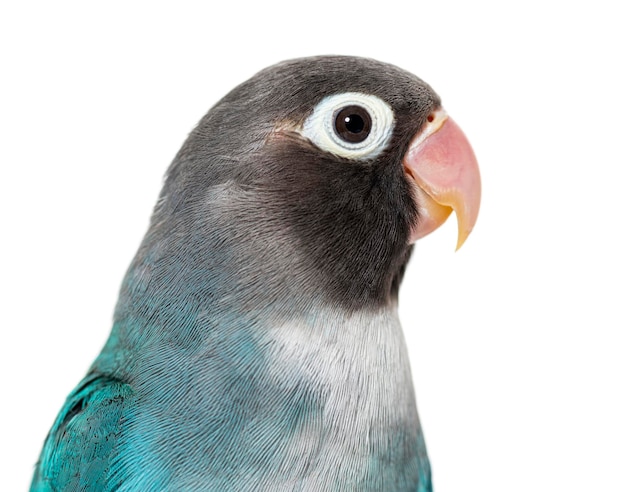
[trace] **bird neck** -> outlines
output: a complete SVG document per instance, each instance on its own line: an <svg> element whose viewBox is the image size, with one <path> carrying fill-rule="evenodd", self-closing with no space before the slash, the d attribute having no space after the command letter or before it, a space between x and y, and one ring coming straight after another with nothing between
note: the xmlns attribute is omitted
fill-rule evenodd
<svg viewBox="0 0 626 492"><path fill-rule="evenodd" d="M316 490L328 489L330 483L349 489L345 471L351 469L350 480L367 481L367 477L378 476L383 483L415 483L422 474L427 475L428 465L416 407L406 346L395 305L379 310L350 312L335 307L318 306L297 315L261 317L249 313L213 313L210 317L198 312L193 322L158 337L141 337L142 329L118 323L97 364L123 360L124 378L142 393L136 397L143 403L136 410L137 433L142 453L156 455L155 463L172 463L170 441L191 446L189 450L176 451L202 455L201 463L211 463L200 474L224 474L224 470L247 470L251 477L272 475L277 482L293 483L304 480ZM129 342L136 343L141 339L141 346L128 351ZM309 463L305 475L297 464ZM228 435L230 439L216 440L220 435ZM211 417L198 420L199 415Z"/></svg>

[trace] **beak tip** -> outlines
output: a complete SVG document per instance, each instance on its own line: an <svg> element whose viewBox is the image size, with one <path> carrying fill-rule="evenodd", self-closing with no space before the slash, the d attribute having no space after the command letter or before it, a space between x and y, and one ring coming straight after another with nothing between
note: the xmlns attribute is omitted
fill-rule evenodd
<svg viewBox="0 0 626 492"><path fill-rule="evenodd" d="M471 231L465 232L463 232L459 231L455 251L457 253L465 242Z"/></svg>

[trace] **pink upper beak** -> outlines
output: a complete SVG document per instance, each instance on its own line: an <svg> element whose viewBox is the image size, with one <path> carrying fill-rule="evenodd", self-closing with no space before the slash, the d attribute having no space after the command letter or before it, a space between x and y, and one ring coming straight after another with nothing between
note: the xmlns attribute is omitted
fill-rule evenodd
<svg viewBox="0 0 626 492"><path fill-rule="evenodd" d="M429 115L428 120L423 129L413 139L403 161L405 169L415 183L415 196L419 215L410 238L411 243L433 231L444 222L453 209L457 215L458 227L457 250L461 247L474 227L479 211L481 192L481 183L477 160L467 139L458 125L447 115L442 108Z"/></svg>

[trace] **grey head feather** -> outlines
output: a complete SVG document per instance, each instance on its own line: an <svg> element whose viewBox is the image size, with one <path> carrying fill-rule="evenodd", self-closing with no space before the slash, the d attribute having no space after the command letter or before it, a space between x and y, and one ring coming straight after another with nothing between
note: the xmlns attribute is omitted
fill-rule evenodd
<svg viewBox="0 0 626 492"><path fill-rule="evenodd" d="M440 104L439 98L425 82L397 67L364 58L329 56L286 61L262 71L230 92L205 115L186 141L170 167L148 233L128 273L118 308L118 317L126 314L144 299L170 299L175 292L194 291L193 297L222 303L224 308L245 306L250 309L271 309L286 313L319 303L328 303L348 309L375 309L394 301L411 249L407 244L409 228L417 213L400 161L410 139L423 124L429 112ZM372 162L349 162L320 150L294 132L276 133L277 128L301 125L319 101L330 94L355 91L376 95L392 106L397 122L389 147Z"/></svg>

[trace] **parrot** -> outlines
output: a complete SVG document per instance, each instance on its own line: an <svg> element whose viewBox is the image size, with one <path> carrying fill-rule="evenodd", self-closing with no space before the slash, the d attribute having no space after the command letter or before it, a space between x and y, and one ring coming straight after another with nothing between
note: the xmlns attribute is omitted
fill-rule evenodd
<svg viewBox="0 0 626 492"><path fill-rule="evenodd" d="M402 68L369 58L326 55L286 60L262 70L221 98L191 131L167 171L144 238L122 281L109 338L84 378L68 396L46 438L33 475L30 491L356 491L431 492L431 470L417 408L406 342L398 313L398 294L415 242L436 229L455 211L458 227L458 250L476 224L482 187L477 159L467 137L442 107L441 99L427 83Z"/></svg>

